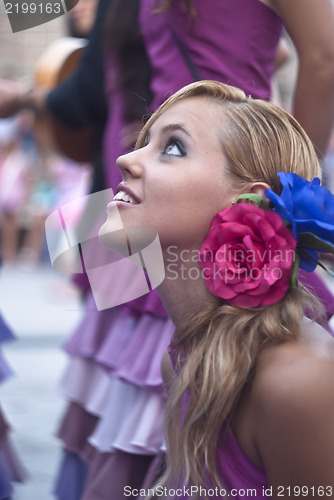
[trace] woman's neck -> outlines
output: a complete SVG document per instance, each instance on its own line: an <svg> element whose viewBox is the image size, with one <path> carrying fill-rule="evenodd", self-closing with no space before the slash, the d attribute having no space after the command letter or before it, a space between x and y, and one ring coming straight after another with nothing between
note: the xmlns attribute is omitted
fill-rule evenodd
<svg viewBox="0 0 334 500"><path fill-rule="evenodd" d="M166 268L166 275L164 280L158 289L159 294L170 317L177 328L184 323L185 319L189 318L198 312L202 308L204 303L214 300L213 296L208 290L201 275L201 271L197 263L195 265L193 262L188 265L184 265L176 270L176 268L170 269Z"/></svg>

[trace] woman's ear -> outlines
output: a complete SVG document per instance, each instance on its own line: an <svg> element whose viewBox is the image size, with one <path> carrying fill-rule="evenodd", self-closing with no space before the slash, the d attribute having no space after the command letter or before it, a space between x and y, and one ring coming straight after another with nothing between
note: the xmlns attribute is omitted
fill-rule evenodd
<svg viewBox="0 0 334 500"><path fill-rule="evenodd" d="M254 182L250 187L249 192L256 194L264 198L266 198L264 192L266 189L270 189L270 187L267 183L263 182Z"/></svg>

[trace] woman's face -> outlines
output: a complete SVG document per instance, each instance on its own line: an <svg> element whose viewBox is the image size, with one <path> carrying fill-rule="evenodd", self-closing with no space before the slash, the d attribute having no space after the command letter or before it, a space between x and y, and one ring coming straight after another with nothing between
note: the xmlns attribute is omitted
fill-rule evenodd
<svg viewBox="0 0 334 500"><path fill-rule="evenodd" d="M117 162L123 176L123 182L119 185L113 202L108 205L109 216L101 231L105 245L108 241L108 231L112 230L112 209L116 205L125 227L135 226L139 227L148 226L155 229L158 233L163 251L172 245L180 250L187 249L192 250L200 247L209 229L212 218L217 212L230 205L237 193L233 190L224 168L225 161L218 136L223 126L222 110L211 99L204 97L191 97L174 104L161 115L151 127L145 146L119 158Z"/></svg>

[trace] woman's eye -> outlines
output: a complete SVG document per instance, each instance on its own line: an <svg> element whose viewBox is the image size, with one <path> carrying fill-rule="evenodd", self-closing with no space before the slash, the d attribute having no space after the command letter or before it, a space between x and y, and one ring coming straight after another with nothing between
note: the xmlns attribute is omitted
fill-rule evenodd
<svg viewBox="0 0 334 500"><path fill-rule="evenodd" d="M185 156L185 152L183 147L181 143L178 141L173 140L169 140L166 145L164 149L163 154L173 156Z"/></svg>

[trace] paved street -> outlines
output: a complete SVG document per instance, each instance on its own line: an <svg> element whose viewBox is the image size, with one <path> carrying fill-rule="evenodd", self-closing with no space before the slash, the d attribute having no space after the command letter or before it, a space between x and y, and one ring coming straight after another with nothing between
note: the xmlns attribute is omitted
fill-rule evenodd
<svg viewBox="0 0 334 500"><path fill-rule="evenodd" d="M60 456L60 442L53 436L65 403L57 393L57 383L67 359L61 348L62 342L73 330L81 315L81 310L77 295L66 279L52 270L49 265L45 264L33 269L21 267L4 267L0 272L0 309L3 315L12 328L17 337L17 341L5 344L3 350L7 359L16 373L14 377L6 381L0 388L0 399L2 408L12 428L11 438L23 462L28 470L29 478L26 483L15 485L14 500L54 500L52 493L53 480Z"/></svg>

